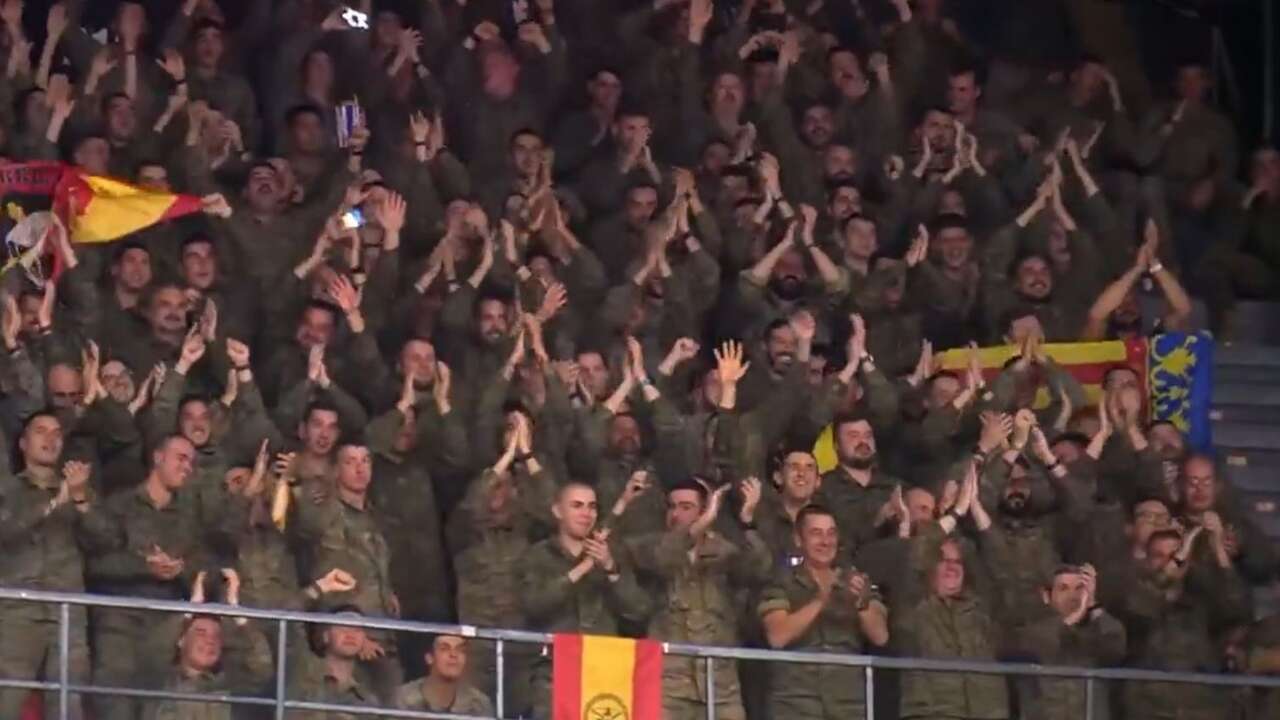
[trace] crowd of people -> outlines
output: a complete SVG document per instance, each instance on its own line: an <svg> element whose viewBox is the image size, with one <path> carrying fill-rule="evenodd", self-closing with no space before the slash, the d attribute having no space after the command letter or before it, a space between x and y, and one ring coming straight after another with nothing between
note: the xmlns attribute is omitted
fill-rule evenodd
<svg viewBox="0 0 1280 720"><path fill-rule="evenodd" d="M1108 371L1099 402L1045 352L1045 343L1143 336L1143 293L1165 307L1158 328L1190 329L1194 292L1220 337L1233 335L1233 298L1275 294L1280 263L1280 153L1240 145L1231 120L1210 103L1211 75L1198 57L1169 68L1168 99L1135 109L1108 65L1082 50L1057 2L995 2L983 43L970 37L943 0L419 0L342 6L323 0L253 0L233 22L216 0L180 0L161 10L122 0L104 34L83 28L84 0L58 0L42 18L20 0L0 0L0 153L12 164L48 159L159 191L201 196L205 212L160 223L107 245L74 244L59 223L44 241L57 277L20 264L1 279L0 427L14 451L0 467L0 587L327 612L333 624L293 627L287 645L289 699L353 705L349 713L290 711L290 718L349 718L368 706L494 716L495 652L489 641L353 628L351 617L385 618L816 652L1280 675L1280 619L1254 619L1252 592L1276 578L1277 556L1212 457L1192 452L1174 424L1150 421L1142 380L1127 366ZM72 607L70 679L97 685L270 696L278 663L272 624L206 615ZM933 720L1051 719L1113 716L1133 720L1215 720L1280 717L1280 693L1143 681L1087 689L1082 681L918 672L878 673L875 717ZM666 657L662 717L734 719L827 720L862 717L868 700L859 668L718 661L711 679L692 657ZM0 679L56 678L57 607L0 601ZM70 718L260 718L259 707L72 693ZM549 718L551 657L538 647L505 646L505 715ZM941 370L936 351L1009 344L1019 352L990 384L979 369ZM0 718L19 718L30 694L1 689ZM814 441L829 433L836 467L820 469Z"/></svg>

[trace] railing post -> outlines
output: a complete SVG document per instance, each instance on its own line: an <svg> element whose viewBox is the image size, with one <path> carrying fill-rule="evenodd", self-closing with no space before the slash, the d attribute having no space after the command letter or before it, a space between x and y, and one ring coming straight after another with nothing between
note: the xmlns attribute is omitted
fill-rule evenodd
<svg viewBox="0 0 1280 720"><path fill-rule="evenodd" d="M715 710L715 690L714 661L712 657L706 656L706 688L707 707L706 716L707 720L715 720L716 715Z"/></svg>
<svg viewBox="0 0 1280 720"><path fill-rule="evenodd" d="M284 720L285 714L286 681L287 669L287 628L288 620L281 618L278 623L277 632L277 664L275 698L275 720Z"/></svg>
<svg viewBox="0 0 1280 720"><path fill-rule="evenodd" d="M874 707L875 701L874 678L874 667L869 663L864 667L865 699L865 710L866 720L875 720L875 711Z"/></svg>
<svg viewBox="0 0 1280 720"><path fill-rule="evenodd" d="M1086 689L1085 700L1086 704L1085 713L1085 720L1094 720L1095 680L1089 676L1086 680Z"/></svg>
<svg viewBox="0 0 1280 720"><path fill-rule="evenodd" d="M64 602L59 604L59 720L69 720L69 685L70 621L69 604Z"/></svg>
<svg viewBox="0 0 1280 720"><path fill-rule="evenodd" d="M496 642L495 652L496 654L496 685L495 689L496 709L497 717L501 718L505 717L505 670L504 666L505 656L505 641L499 638Z"/></svg>

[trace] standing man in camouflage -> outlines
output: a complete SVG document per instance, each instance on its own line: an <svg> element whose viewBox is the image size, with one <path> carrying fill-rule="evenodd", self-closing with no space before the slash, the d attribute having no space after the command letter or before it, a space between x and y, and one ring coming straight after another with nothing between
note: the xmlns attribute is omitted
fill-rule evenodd
<svg viewBox="0 0 1280 720"><path fill-rule="evenodd" d="M616 560L606 531L596 530L598 511L594 488L580 483L568 483L559 489L552 510L558 526L555 535L532 546L525 554L522 565L523 605L529 629L541 632L566 632L603 635L619 635L619 622L642 623L649 613L649 598L637 582L632 569ZM550 718L551 668L549 658L539 658L533 669L534 717L543 720Z"/></svg>
<svg viewBox="0 0 1280 720"><path fill-rule="evenodd" d="M834 513L820 506L812 505L800 510L795 523L800 542L801 563L782 571L763 593L758 608L769 646L776 649L853 654L862 654L872 647L883 647L889 640L888 613L869 577L853 568L838 566L840 533ZM865 716L865 684L861 667L784 664L773 667L773 683L770 701L773 717L791 720L837 720Z"/></svg>
<svg viewBox="0 0 1280 720"><path fill-rule="evenodd" d="M25 468L15 475L0 475L0 566L0 586L47 591L84 592L84 559L80 549L110 546L115 540L115 531L89 487L90 467L82 462L69 462L57 469L63 447L63 429L55 414L41 412L28 419L17 446ZM55 677L58 652L58 609L56 605L0 602L0 678L30 680ZM85 608L71 607L69 680L81 684L90 676ZM19 718L27 690L0 689L0 718ZM70 696L68 717L78 720L83 716L79 695ZM58 703L52 694L45 702L47 717L58 717Z"/></svg>
<svg viewBox="0 0 1280 720"><path fill-rule="evenodd" d="M165 600L183 600L195 576L209 560L208 540L214 530L203 525L194 493L186 488L194 472L196 448L182 435L172 435L161 440L151 455L151 471L135 490L119 492L108 500L105 511L119 530L114 547L91 556L88 568L93 590L107 594ZM104 608L95 612L94 635L95 644L94 683L128 687L146 687L165 675L176 639L172 631L157 630L157 614L132 609ZM133 720L137 715L138 702L131 698L103 697L96 700L99 720ZM219 521L230 533L244 525L242 504L228 504L228 511Z"/></svg>
<svg viewBox="0 0 1280 720"><path fill-rule="evenodd" d="M637 537L626 543L638 569L654 574L661 582L660 603L649 625L648 637L665 641L733 647L741 645L735 597L739 590L764 583L771 575L772 561L769 550L753 522L763 489L759 480L751 477L741 482L742 507L738 517L745 534L742 546L711 530L731 486L726 484L709 494L706 487L692 480L677 485L667 492L667 532ZM699 720L705 716L708 694L702 664L692 657L666 656L663 675L663 710L666 720ZM716 666L714 695L716 717L726 720L746 720L735 662L719 661Z"/></svg>

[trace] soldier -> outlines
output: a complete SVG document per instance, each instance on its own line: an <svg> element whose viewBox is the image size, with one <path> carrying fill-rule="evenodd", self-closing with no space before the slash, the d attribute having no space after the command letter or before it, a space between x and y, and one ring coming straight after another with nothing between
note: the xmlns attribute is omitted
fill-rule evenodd
<svg viewBox="0 0 1280 720"><path fill-rule="evenodd" d="M711 493L698 481L687 481L668 490L667 532L637 537L625 543L639 569L657 576L663 585L658 597L665 599L649 623L648 637L668 641L708 645L740 646L735 593L765 582L771 574L772 556L753 522L762 491L761 481L750 477L739 484L743 502L738 518L745 533L741 546L710 530L732 485L723 485ZM666 656L663 677L663 713L666 720L696 720L706 715L707 692L705 675L694 657ZM717 661L714 693L716 718L745 719L735 663Z"/></svg>
<svg viewBox="0 0 1280 720"><path fill-rule="evenodd" d="M1182 463L1182 504L1183 524L1189 527L1219 525L1225 526L1225 545L1235 571L1252 582L1266 582L1273 574L1276 563L1276 556L1272 545L1249 516L1224 492L1212 458L1204 455L1191 455ZM1209 544L1201 544L1201 555L1209 548Z"/></svg>
<svg viewBox="0 0 1280 720"><path fill-rule="evenodd" d="M967 572L961 545L948 535L955 530L961 516L970 516L979 532L986 533L993 523L980 502L977 462L970 461L955 506L935 524L926 525L913 539L912 564L916 571L925 575L928 591L925 598L896 617L893 629L896 649L905 656L932 659L995 661L1000 640L990 604L966 586ZM962 720L1002 720L1009 717L1008 696L1004 679L998 676L972 674L907 672L902 677L901 718L956 718ZM1004 562L984 536L981 545L989 566Z"/></svg>
<svg viewBox="0 0 1280 720"><path fill-rule="evenodd" d="M643 623L649 612L649 599L638 584L631 568L616 561L606 531L595 529L598 513L594 488L578 483L570 483L560 487L551 510L557 522L557 534L530 547L521 561L522 602L529 628L540 632L567 632L617 636L620 621ZM535 659L533 674L534 718L549 718L551 668L548 658Z"/></svg>
<svg viewBox="0 0 1280 720"><path fill-rule="evenodd" d="M335 619L329 625L311 626L312 652L321 659L307 663L292 674L288 698L296 700L362 707L377 707L379 704L376 693L360 684L357 662L367 653L371 641L363 628L341 624L343 618L362 618L359 608L351 605L338 605L333 611ZM356 720L364 716L357 711L349 713L333 713L320 711L292 710L286 716L291 720Z"/></svg>
<svg viewBox="0 0 1280 720"><path fill-rule="evenodd" d="M430 649L424 658L429 671L428 676L407 683L400 688L395 697L395 707L399 709L489 717L495 714L490 698L466 681L469 649L467 639L456 635L438 635L429 643Z"/></svg>
<svg viewBox="0 0 1280 720"><path fill-rule="evenodd" d="M883 647L889 640L888 613L869 577L853 568L838 566L840 535L834 513L820 506L808 506L800 511L795 522L801 550L801 564L781 571L763 593L758 608L769 646L776 649L862 654L872 647ZM774 666L770 703L773 717L803 720L835 720L865 715L865 684L860 667L786 664Z"/></svg>
<svg viewBox="0 0 1280 720"><path fill-rule="evenodd" d="M466 624L494 627L524 627L525 621L520 599L523 591L520 579L521 561L533 542L546 534L544 529L555 524L550 510L556 492L555 481L530 453L532 432L526 416L516 412L516 423L507 431L506 451L496 464L470 483L465 499L449 518L447 534L457 581L458 620ZM516 644L507 646L504 691L507 708L523 713L529 706L529 664L534 650L531 646ZM491 643L484 642L476 644L477 655L471 673L485 693L496 692L496 663Z"/></svg>
<svg viewBox="0 0 1280 720"><path fill-rule="evenodd" d="M809 450L791 450L783 454L772 476L777 491L767 491L764 498L762 510L756 520L761 534L768 545L776 565L780 567L789 559L799 557L799 547L795 530L795 522L801 510L812 502L819 489L821 481L816 460Z"/></svg>
<svg viewBox="0 0 1280 720"><path fill-rule="evenodd" d="M466 455L466 432L449 402L449 372L446 366L438 362L434 368L433 392L440 415L435 421L435 430L443 430L423 439L419 434L419 410L415 409L416 393L413 370L405 371L401 397L394 410L373 421L367 431L373 453L373 482L370 492L390 548L392 584L397 597L403 599L402 618L425 622L449 620L452 616L450 582L446 560L436 484L421 451L430 445L443 454L460 458ZM402 656L415 662L427 650L424 636L413 633L400 636ZM431 417L421 416L421 422L432 422Z"/></svg>
<svg viewBox="0 0 1280 720"><path fill-rule="evenodd" d="M386 617L400 617L400 605L391 585L389 548L368 495L372 477L372 462L368 447L361 443L349 441L338 444L336 454L336 478L332 489L314 481L301 492L310 495L297 503L297 536L305 544L310 578L319 578L335 568L343 568L356 579L356 588L347 601L368 615ZM389 699L403 680L394 638L379 630L371 635L365 656L373 655L379 660L371 665L372 684L379 697Z"/></svg>
<svg viewBox="0 0 1280 720"><path fill-rule="evenodd" d="M84 592L84 560L81 547L93 551L114 545L115 529L89 486L90 466L81 462L69 462L56 470L63 450L63 428L55 415L45 411L28 418L17 445L24 467L17 475L0 475L0 544L6 549L0 555L0 586L48 591ZM0 615L0 678L30 680L55 676L58 648L58 613L55 605L1 602ZM83 607L71 606L69 680L81 684L89 677L89 656L86 615ZM28 691L7 689L0 691L0 717L17 718ZM71 695L67 715L76 720L83 716L80 695ZM59 705L51 698L45 702L47 717L58 717Z"/></svg>
<svg viewBox="0 0 1280 720"><path fill-rule="evenodd" d="M846 415L836 420L832 425L839 466L824 475L818 495L818 502L835 514L838 526L846 534L843 541L850 549L875 538L882 527L888 526L893 507L889 501L894 489L902 481L887 474L879 467L875 433L869 420L857 415Z"/></svg>
<svg viewBox="0 0 1280 720"><path fill-rule="evenodd" d="M1097 573L1091 565L1076 566L1064 565L1055 571L1052 579L1041 593L1042 601L1053 613L1026 628L1017 639L1027 660L1043 664L1082 667L1104 667L1123 661L1126 645L1125 627L1097 603ZM1083 681L1036 678L1031 682L1019 683L1024 717L1073 720L1086 716L1087 690ZM1110 715L1106 692L1096 692L1092 716L1104 720Z"/></svg>
<svg viewBox="0 0 1280 720"><path fill-rule="evenodd" d="M1180 672L1222 672L1224 659L1214 638L1232 626L1249 620L1248 588L1233 570L1222 522L1213 516L1205 516L1204 523L1183 536L1173 530L1154 531L1148 539L1145 566L1131 582L1125 597L1125 611L1131 636L1131 666L1147 669ZM1125 715L1132 720L1222 720L1229 695L1220 687L1132 682L1125 687ZM1208 544L1208 563L1196 555L1197 539Z"/></svg>
<svg viewBox="0 0 1280 720"><path fill-rule="evenodd" d="M210 615L196 615L187 617L173 616L168 624L179 624L176 661L163 687L167 692L248 695L261 691L273 675L272 655L265 636L244 618L228 619ZM147 705L143 717L147 720L185 720L198 717L204 720L228 720L238 716L233 705L217 702L194 703L185 701L164 700ZM224 604L239 606L240 577L233 569L223 568L220 572L225 581ZM205 602L207 572L197 573L189 601L196 604Z"/></svg>
<svg viewBox="0 0 1280 720"><path fill-rule="evenodd" d="M135 490L117 493L108 500L106 511L120 532L113 548L91 555L87 572L95 590L108 594L170 600L179 600L208 559L208 541L216 528L204 526L193 493L184 490L194 471L195 447L182 435L171 435L160 442L152 453L150 473ZM96 611L94 680L96 684L143 688L162 677L177 637L155 625L155 616L145 611L117 608ZM104 720L132 720L137 714L137 702L130 698L99 698L98 717ZM229 537L244 524L244 509L241 503L227 504L228 512L218 521L223 535Z"/></svg>

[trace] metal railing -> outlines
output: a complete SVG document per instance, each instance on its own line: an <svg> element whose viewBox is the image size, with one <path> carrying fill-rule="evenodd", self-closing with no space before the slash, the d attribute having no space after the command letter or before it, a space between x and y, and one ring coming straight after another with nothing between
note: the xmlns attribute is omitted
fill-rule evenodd
<svg viewBox="0 0 1280 720"><path fill-rule="evenodd" d="M503 679L506 644L513 643L548 645L553 637L544 633L443 624L423 623L381 618L336 616L331 614L268 610L209 603L197 604L139 598L0 588L0 601L19 601L59 606L59 649L56 681L25 680L0 677L0 687L57 692L61 719L67 720L70 694L114 696L274 707L275 719L282 720L289 709L355 714L359 716L453 720L499 720L505 716ZM311 702L287 699L288 656L287 639L289 623L337 625L422 634L449 634L494 642L496 657L496 718ZM277 624L274 698L72 684L69 675L70 610L72 606L111 608L249 618ZM1172 673L1134 669L1101 669L1018 663L999 663L817 653L664 643L663 653L705 659L707 720L715 720L715 661L720 660L744 660L857 667L864 668L866 719L875 720L874 683L876 670L939 672L1083 680L1086 684L1086 720L1093 720L1097 682L1136 681L1280 689L1280 678L1202 673Z"/></svg>

